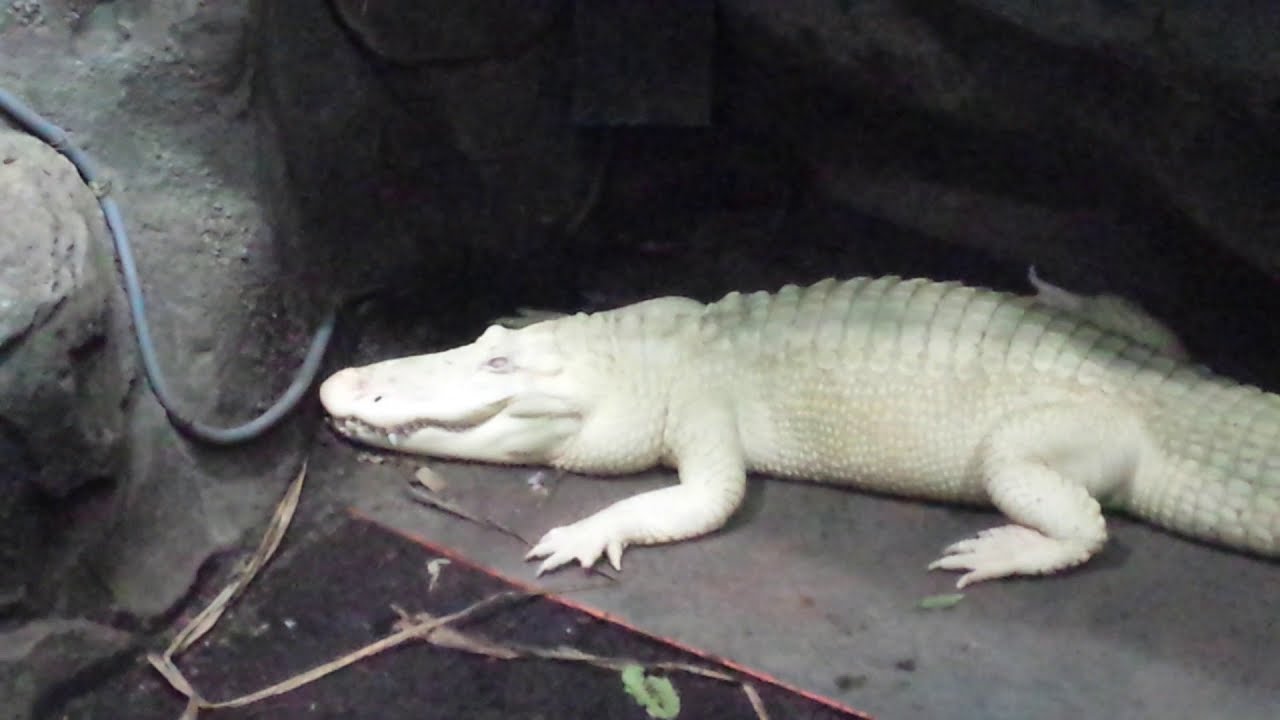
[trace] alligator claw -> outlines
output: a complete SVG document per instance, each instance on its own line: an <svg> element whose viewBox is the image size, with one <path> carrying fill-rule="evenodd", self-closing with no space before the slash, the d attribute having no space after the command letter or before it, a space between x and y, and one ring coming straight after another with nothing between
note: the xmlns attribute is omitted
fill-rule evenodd
<svg viewBox="0 0 1280 720"><path fill-rule="evenodd" d="M536 574L541 575L576 560L583 568L591 568L603 554L615 570L621 571L621 557L626 544L607 528L593 522L591 517L575 523L549 530L525 556L526 560L545 558Z"/></svg>

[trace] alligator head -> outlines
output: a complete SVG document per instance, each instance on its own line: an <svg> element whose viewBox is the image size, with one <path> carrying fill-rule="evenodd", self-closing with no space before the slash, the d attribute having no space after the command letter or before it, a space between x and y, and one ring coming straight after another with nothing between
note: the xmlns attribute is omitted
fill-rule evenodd
<svg viewBox="0 0 1280 720"><path fill-rule="evenodd" d="M500 463L541 464L553 460L559 447L581 429L586 401L581 372L567 373L550 321L515 330L493 325L472 343L446 351L400 358L340 370L323 382L318 394L336 432L367 445L411 453L465 460Z"/></svg>

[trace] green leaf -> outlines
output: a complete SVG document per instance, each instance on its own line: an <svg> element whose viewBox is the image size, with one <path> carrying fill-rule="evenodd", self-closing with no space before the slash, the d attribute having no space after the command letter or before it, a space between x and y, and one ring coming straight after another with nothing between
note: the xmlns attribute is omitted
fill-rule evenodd
<svg viewBox="0 0 1280 720"><path fill-rule="evenodd" d="M680 700L674 686L668 678L646 675L644 668L637 664L624 666L621 673L624 689L640 705L644 707L650 717L668 720L676 718L680 711Z"/></svg>
<svg viewBox="0 0 1280 720"><path fill-rule="evenodd" d="M929 596L924 598L918 603L918 608L926 610L947 609L955 606L966 596L962 593L952 593Z"/></svg>

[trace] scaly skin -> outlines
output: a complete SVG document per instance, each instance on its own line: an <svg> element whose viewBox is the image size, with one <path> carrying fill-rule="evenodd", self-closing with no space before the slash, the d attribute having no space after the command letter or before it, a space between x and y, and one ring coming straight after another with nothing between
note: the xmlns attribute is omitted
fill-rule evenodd
<svg viewBox="0 0 1280 720"><path fill-rule="evenodd" d="M1084 562L1101 548L1108 535L1099 500L1177 533L1270 557L1280 550L1280 396L1214 376L1125 335L1106 331L1081 314L1032 299L951 283L883 277L785 287L777 293L731 294L708 306L686 298L661 298L607 312L563 317L512 330L494 326L466 347L341 370L323 384L320 396L338 431L362 443L436 457L556 467L595 475L630 473L661 464L677 468L680 484L626 498L578 522L549 531L528 555L544 559L539 573L575 561L590 567L603 553L617 569L625 546L676 541L709 533L723 525L740 504L749 470L933 500L993 505L1012 522L949 546L931 568L961 571L958 586L998 577L1052 573Z"/></svg>

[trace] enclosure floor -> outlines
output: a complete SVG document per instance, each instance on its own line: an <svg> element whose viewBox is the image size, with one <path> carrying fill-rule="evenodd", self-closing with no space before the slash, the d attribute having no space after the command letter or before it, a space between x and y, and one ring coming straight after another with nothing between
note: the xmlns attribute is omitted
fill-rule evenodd
<svg viewBox="0 0 1280 720"><path fill-rule="evenodd" d="M1047 578L980 583L949 609L921 610L921 599L954 591L955 575L924 570L946 544L1000 522L994 513L906 502L810 484L755 478L743 510L725 530L695 542L627 550L617 584L571 595L572 601L617 617L639 629L733 661L879 718L945 717L1008 720L1097 717L1136 718L1275 718L1280 694L1280 620L1274 608L1280 593L1280 565L1190 542L1124 519L1111 520L1112 538L1103 553L1081 570ZM502 533L411 502L404 491L417 465L411 461L360 462L355 448L327 438L312 457L313 471L353 500L354 511L405 534L438 544L517 582L539 584L519 542ZM440 463L433 466L456 502L533 540L550 527L581 517L619 498L672 481L668 473L606 480L542 473L550 494L530 490L531 470ZM546 586L580 583L591 576L572 568L543 577Z"/></svg>
<svg viewBox="0 0 1280 720"><path fill-rule="evenodd" d="M441 549L415 541L365 520L337 513L286 540L276 558L206 636L176 660L181 671L206 701L219 702L253 692L337 659L394 632L400 611L444 616L501 593L522 590ZM619 670L537 657L502 658L411 640L391 650L359 660L324 677L242 707L207 711L199 715L231 720L255 718L302 719L454 720L471 718L645 718L647 712L625 692ZM496 606L455 627L482 647L571 648L601 658L686 663L724 673L735 672L715 659L682 649L556 599L532 597ZM138 654L98 678L80 678L72 685L94 685L67 702L39 709L37 716L73 720L128 717L132 720L169 720L181 716L184 702ZM653 672L671 679L680 702L680 717L720 720L755 717L750 700L740 685L683 672ZM866 717L747 673L734 673L753 686L771 718L857 719ZM213 592L203 592L198 606Z"/></svg>

